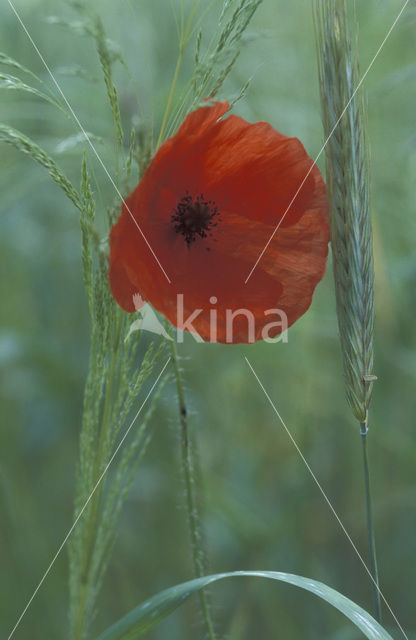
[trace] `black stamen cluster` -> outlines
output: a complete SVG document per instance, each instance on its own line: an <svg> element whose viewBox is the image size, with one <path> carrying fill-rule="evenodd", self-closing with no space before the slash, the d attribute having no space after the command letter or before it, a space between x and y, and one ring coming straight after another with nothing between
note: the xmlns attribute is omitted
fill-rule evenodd
<svg viewBox="0 0 416 640"><path fill-rule="evenodd" d="M217 208L214 202L210 200L205 200L203 194L194 197L187 192L185 196L181 198L171 217L175 232L182 234L188 247L195 241L197 237L203 238L212 237L212 231L218 224L221 218Z"/></svg>

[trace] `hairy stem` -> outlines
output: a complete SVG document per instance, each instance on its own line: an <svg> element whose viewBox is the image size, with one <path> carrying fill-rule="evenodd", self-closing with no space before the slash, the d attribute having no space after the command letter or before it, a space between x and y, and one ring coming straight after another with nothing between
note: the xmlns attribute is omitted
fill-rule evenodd
<svg viewBox="0 0 416 640"><path fill-rule="evenodd" d="M183 381L181 371L179 365L176 343L173 339L171 342L171 351L174 368L177 390L181 430L181 449L183 474L185 483L186 503L191 540L192 554L194 573L197 578L204 576L205 572L205 554L203 549L200 519L195 492L195 479L192 446L189 436L187 407L186 406ZM211 614L209 601L205 590L203 588L199 593L202 616L204 620L209 640L216 640Z"/></svg>
<svg viewBox="0 0 416 640"><path fill-rule="evenodd" d="M367 424L361 423L361 435L363 458L364 481L365 485L366 509L367 528L368 538L369 562L370 571L373 578L372 585L373 606L375 618L382 624L382 612L377 559L374 532L372 518L371 496L370 485L370 478L367 454Z"/></svg>

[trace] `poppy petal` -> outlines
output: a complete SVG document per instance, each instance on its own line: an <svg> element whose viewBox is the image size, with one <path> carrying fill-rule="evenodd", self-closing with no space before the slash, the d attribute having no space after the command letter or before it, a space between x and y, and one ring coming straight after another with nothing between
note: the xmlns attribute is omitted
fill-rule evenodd
<svg viewBox="0 0 416 640"><path fill-rule="evenodd" d="M243 312L235 318L231 340L227 326L228 311L244 309L255 318L255 339L262 339L262 330L269 322L266 311L278 308L287 314L289 326L308 309L314 289L324 273L328 249L329 231L325 184L319 171L298 139L286 137L264 122L250 124L234 115L221 119L229 108L226 102L202 107L188 115L176 134L161 146L137 187L127 199L127 205L170 278L168 282L150 250L138 232L126 206L111 233L110 284L116 301L127 311L134 310L132 295L138 293L178 326L178 295L182 296L182 314L187 317L199 310L189 330L195 330L205 339L226 342L251 342L249 323ZM247 276L263 251L261 259L247 282Z"/></svg>

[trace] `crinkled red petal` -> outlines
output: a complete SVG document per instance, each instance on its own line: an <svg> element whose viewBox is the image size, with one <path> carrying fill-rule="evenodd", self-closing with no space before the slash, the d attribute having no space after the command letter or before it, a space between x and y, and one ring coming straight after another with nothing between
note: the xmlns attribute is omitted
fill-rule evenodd
<svg viewBox="0 0 416 640"><path fill-rule="evenodd" d="M248 309L256 319L256 340L262 337L262 330L270 321L264 311L277 308L286 312L289 326L309 308L315 286L323 276L328 250L329 232L325 185L320 172L297 139L283 136L266 123L249 124L235 115L222 120L229 103L217 103L211 107L203 107L188 115L175 136L164 143L155 156L140 183L128 198L118 221L111 231L110 285L117 302L128 311L132 311L132 294L138 292L174 324L178 323L177 294L183 294L185 319L197 309L202 309L191 325L203 338L224 342L229 341L225 324L227 310ZM178 203L187 192L195 197L202 194L205 199L214 201L221 214L221 220L210 238L198 238L189 246L173 227L170 219ZM241 314L233 323L233 342L248 342L248 320ZM130 216L128 206L170 279L169 283ZM246 278L268 242L268 247L247 283ZM213 305L208 301L213 297L218 301ZM270 336L279 332L277 328L270 332ZM213 325L218 329L213 337Z"/></svg>

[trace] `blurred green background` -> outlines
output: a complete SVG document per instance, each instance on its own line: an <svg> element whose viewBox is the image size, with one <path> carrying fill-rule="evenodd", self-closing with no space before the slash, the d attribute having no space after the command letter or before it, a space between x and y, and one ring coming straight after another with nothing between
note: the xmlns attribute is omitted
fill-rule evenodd
<svg viewBox="0 0 416 640"><path fill-rule="evenodd" d="M369 579L243 359L247 355L364 557L367 553L360 437L345 400L330 263L307 314L289 332L289 344L249 346L196 345L191 337L181 346L192 430L198 442L206 540L211 572L245 569L264 569L292 572L322 580L371 611L371 595ZM42 168L3 144L0 148L1 373L0 568L0 634L6 638L70 526L83 392L89 353L88 305L82 285L78 215ZM372 203L376 264L376 383L371 413L369 443L375 523L382 589L410 639L416 636L414 585L416 578L415 402L416 352L416 297L415 200L416 6L411 2L366 80L372 164ZM175 393L172 385L166 389L154 419L154 437L123 512L116 546L99 603L94 629L97 633L145 598L192 575L180 463ZM267 120L282 133L299 137L312 157L319 152L322 142L311 3L264 0L248 31L243 51L220 97L233 97L250 77L250 87L234 111L250 121ZM173 10L179 11L180 0L104 0L94 5L102 17L109 37L118 45L132 72L133 80L119 67L115 67L123 120L127 130L133 120L145 129L160 123L174 69L177 41ZM211 592L217 631L230 640L278 638L351 640L361 635L328 605L291 587L253 580L220 583ZM111 117L93 41L47 18L78 20L68 3L43 0L18 0L16 6L86 130L104 138L100 151L112 171ZM20 91L1 92L0 121L21 130L44 146L78 185L82 145L62 151L58 142L79 132L75 124L52 107ZM67 555L63 551L16 632L16 640L67 637ZM365 70L402 5L397 1L365 0L358 5L361 68ZM0 6L0 49L37 73L50 87L52 83L6 1ZM197 598L147 635L158 640L188 640L202 637ZM100 190L98 200L103 209L114 201L113 187L92 157ZM203 20L204 46L215 26L222 2L212 2ZM180 78L180 87L190 77L193 45ZM387 611L384 622L395 638L401 637Z"/></svg>

